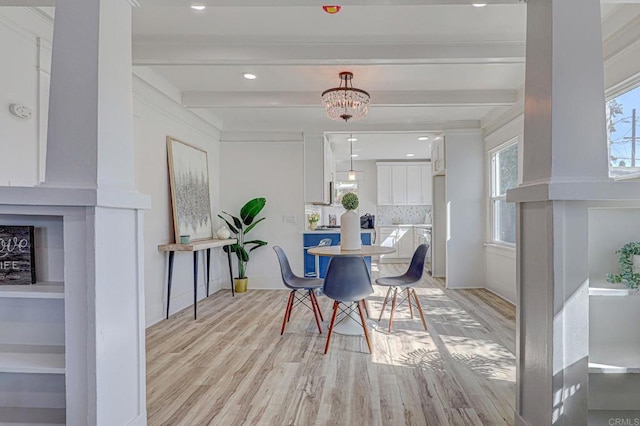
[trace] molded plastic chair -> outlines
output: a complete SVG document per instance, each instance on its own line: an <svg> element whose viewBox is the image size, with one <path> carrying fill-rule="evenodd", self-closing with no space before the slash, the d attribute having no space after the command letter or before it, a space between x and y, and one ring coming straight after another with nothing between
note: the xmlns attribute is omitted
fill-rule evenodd
<svg viewBox="0 0 640 426"><path fill-rule="evenodd" d="M314 271L309 273L305 273L305 277L308 277L319 278L320 273L319 262L319 256L314 256L315 267ZM330 238L324 238L319 241L319 242L317 246L307 247L310 248L314 248L318 247L331 246L332 244L332 239Z"/></svg>
<svg viewBox="0 0 640 426"><path fill-rule="evenodd" d="M428 244L422 244L417 247L412 258L409 268L402 276L382 277L376 280L377 285L389 287L386 295L383 304L378 321L382 318L383 313L388 301L392 289L394 291L389 322L389 332L391 332L394 312L396 308L397 292L405 289L407 293L406 297L401 300L400 304L408 299L411 318L413 318L413 309L411 297L415 299L415 305L419 312L425 331L427 327L422 309L419 300L413 287L415 284L419 283L422 278L424 271L424 265L429 246Z"/></svg>
<svg viewBox="0 0 640 426"><path fill-rule="evenodd" d="M323 280L314 278L305 278L296 276L292 271L287 257L283 249L278 246L274 246L273 248L277 255L279 261L283 283L287 288L291 289L289 296L281 330L281 336L284 332L286 324L290 320L292 311L295 306L301 303L313 311L320 335L322 332L320 320L324 321L314 290L322 288L323 284ZM307 292L302 296L298 296L297 291ZM307 297L312 305L309 307L306 303Z"/></svg>
<svg viewBox="0 0 640 426"><path fill-rule="evenodd" d="M325 277L323 290L325 295L334 300L332 317L324 353L327 353L340 304L350 304L348 310L341 310L347 314L341 321L350 316L353 309L353 303L357 304L360 320L370 353L373 353L368 328L363 314L362 305L366 297L373 292L370 275L366 264L363 258L359 256L341 256L331 258Z"/></svg>

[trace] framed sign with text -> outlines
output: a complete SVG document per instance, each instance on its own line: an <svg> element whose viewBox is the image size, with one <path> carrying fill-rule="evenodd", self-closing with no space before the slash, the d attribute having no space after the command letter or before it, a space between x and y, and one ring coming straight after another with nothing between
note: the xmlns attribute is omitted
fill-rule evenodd
<svg viewBox="0 0 640 426"><path fill-rule="evenodd" d="M0 285L28 285L36 282L35 269L34 242L34 226L6 226L0 225Z"/></svg>

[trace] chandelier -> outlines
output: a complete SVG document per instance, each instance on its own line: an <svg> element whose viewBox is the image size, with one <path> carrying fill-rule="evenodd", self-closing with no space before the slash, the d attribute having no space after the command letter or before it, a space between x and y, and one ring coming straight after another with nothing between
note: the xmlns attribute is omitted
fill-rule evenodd
<svg viewBox="0 0 640 426"><path fill-rule="evenodd" d="M370 97L369 93L361 89L355 88L352 85L353 73L349 72L339 72L340 81L340 86L323 91L321 98L327 115L330 119L337 120L343 120L346 122L350 119L357 120L362 118L367 115L370 101Z"/></svg>

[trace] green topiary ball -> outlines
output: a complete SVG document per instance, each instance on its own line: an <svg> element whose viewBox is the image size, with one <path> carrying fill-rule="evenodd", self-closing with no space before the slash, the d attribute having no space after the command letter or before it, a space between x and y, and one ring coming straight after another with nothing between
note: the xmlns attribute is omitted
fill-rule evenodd
<svg viewBox="0 0 640 426"><path fill-rule="evenodd" d="M359 203L358 196L354 193L348 193L343 196L342 201L342 206L347 210L354 210L358 207Z"/></svg>

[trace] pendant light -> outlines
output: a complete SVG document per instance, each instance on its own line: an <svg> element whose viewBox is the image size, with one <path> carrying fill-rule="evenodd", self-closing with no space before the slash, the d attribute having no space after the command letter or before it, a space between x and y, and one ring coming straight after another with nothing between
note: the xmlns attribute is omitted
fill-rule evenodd
<svg viewBox="0 0 640 426"><path fill-rule="evenodd" d="M353 167L353 138L351 134L349 138L350 144L350 169L348 173L348 180L351 181L355 181L356 179L356 173Z"/></svg>

